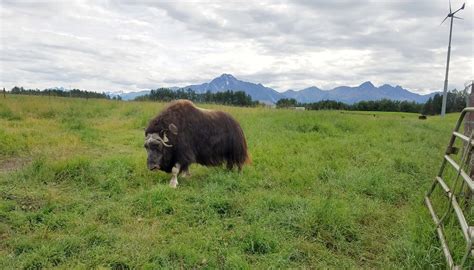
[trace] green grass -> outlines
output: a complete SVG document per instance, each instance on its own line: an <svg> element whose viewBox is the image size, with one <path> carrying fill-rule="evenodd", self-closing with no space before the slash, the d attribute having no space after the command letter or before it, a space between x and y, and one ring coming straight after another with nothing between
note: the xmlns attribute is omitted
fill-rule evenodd
<svg viewBox="0 0 474 270"><path fill-rule="evenodd" d="M374 116L342 114L337 111L297 111L203 105L224 110L236 117L244 128L253 162L241 174L220 168L209 168L196 165L191 166L192 178L181 179L177 191L168 187L170 175L148 171L146 167L146 152L143 148L144 130L148 121L162 109L164 104L156 103L17 96L0 99L0 165L6 168L0 170L0 269L77 268L147 269L170 268L214 268L237 269L272 268L361 268L424 269L444 267L444 260L423 197L438 169L451 131L458 116L454 114L445 118L431 117L425 121L418 120L416 114L378 113Z"/></svg>

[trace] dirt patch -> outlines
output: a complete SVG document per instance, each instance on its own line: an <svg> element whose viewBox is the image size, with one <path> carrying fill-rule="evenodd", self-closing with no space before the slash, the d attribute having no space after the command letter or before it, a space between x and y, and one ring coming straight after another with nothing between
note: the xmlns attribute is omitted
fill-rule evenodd
<svg viewBox="0 0 474 270"><path fill-rule="evenodd" d="M44 199L32 197L30 196L23 196L11 194L9 193L1 192L0 195L0 199L2 199L6 201L12 201L16 203L23 211L35 211L41 208L45 205L45 203Z"/></svg>
<svg viewBox="0 0 474 270"><path fill-rule="evenodd" d="M27 164L31 161L29 158L25 158L15 157L14 158L2 159L0 159L0 173L4 172L8 172L17 170L21 168Z"/></svg>

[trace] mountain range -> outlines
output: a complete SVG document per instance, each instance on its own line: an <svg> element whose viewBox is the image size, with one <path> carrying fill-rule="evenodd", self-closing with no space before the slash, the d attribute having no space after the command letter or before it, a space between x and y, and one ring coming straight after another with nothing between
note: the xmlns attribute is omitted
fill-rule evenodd
<svg viewBox="0 0 474 270"><path fill-rule="evenodd" d="M314 86L309 87L298 91L292 90L288 90L284 92L279 92L260 83L257 84L240 80L229 74L224 74L206 83L181 87L172 87L173 90L181 88L187 89L191 89L197 93L204 93L208 91L213 93L227 91L225 90L243 91L251 96L253 100L257 100L266 103L276 103L279 99L286 98L293 98L302 103L306 103L315 102L323 100L335 100L350 104L361 101L387 99L405 101L414 101L418 103L424 103L436 93L424 95L417 94L410 91L399 86L392 86L387 84L377 87L373 85L370 81L365 82L358 86L341 86L328 90L324 90ZM118 94L125 100L131 100L138 96L148 94L150 90L139 91L141 92L122 93Z"/></svg>

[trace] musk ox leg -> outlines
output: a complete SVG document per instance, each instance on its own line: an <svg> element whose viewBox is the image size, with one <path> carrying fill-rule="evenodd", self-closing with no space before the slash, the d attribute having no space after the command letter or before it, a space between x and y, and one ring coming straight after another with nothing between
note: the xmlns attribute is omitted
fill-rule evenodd
<svg viewBox="0 0 474 270"><path fill-rule="evenodd" d="M229 171L232 171L236 166L239 173L240 171L241 173L243 165L241 164L235 164L231 162L227 162L227 165L226 166Z"/></svg>
<svg viewBox="0 0 474 270"><path fill-rule="evenodd" d="M189 168L186 168L183 166L180 171L179 176L181 176L185 178L191 177L191 173L189 172Z"/></svg>
<svg viewBox="0 0 474 270"><path fill-rule="evenodd" d="M178 175L180 171L180 164L177 163L172 169L172 177L169 185L173 188L176 188L178 184Z"/></svg>
<svg viewBox="0 0 474 270"><path fill-rule="evenodd" d="M189 169L189 164L185 164L187 163L183 164L179 164L181 165L180 168L179 176L185 177L189 177L190 176Z"/></svg>

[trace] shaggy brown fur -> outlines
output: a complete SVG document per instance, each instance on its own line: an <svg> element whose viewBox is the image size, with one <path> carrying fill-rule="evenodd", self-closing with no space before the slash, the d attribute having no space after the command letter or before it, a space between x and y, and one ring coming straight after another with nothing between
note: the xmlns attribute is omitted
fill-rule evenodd
<svg viewBox="0 0 474 270"><path fill-rule="evenodd" d="M190 101L186 100L178 100L173 102L166 108L155 118L151 120L148 127L145 132L145 136L156 132L162 139L165 135L169 139L168 143L173 147L161 147L162 157L158 168L166 172L171 172L172 167L177 163L181 165L181 171L186 172L191 163L196 163L207 166L214 166L226 163L228 169L232 169L235 165L240 171L244 164L250 162L247 150L247 146L243 131L237 121L231 116L225 112L219 111L206 110L198 108ZM173 125L178 129L174 130Z"/></svg>

